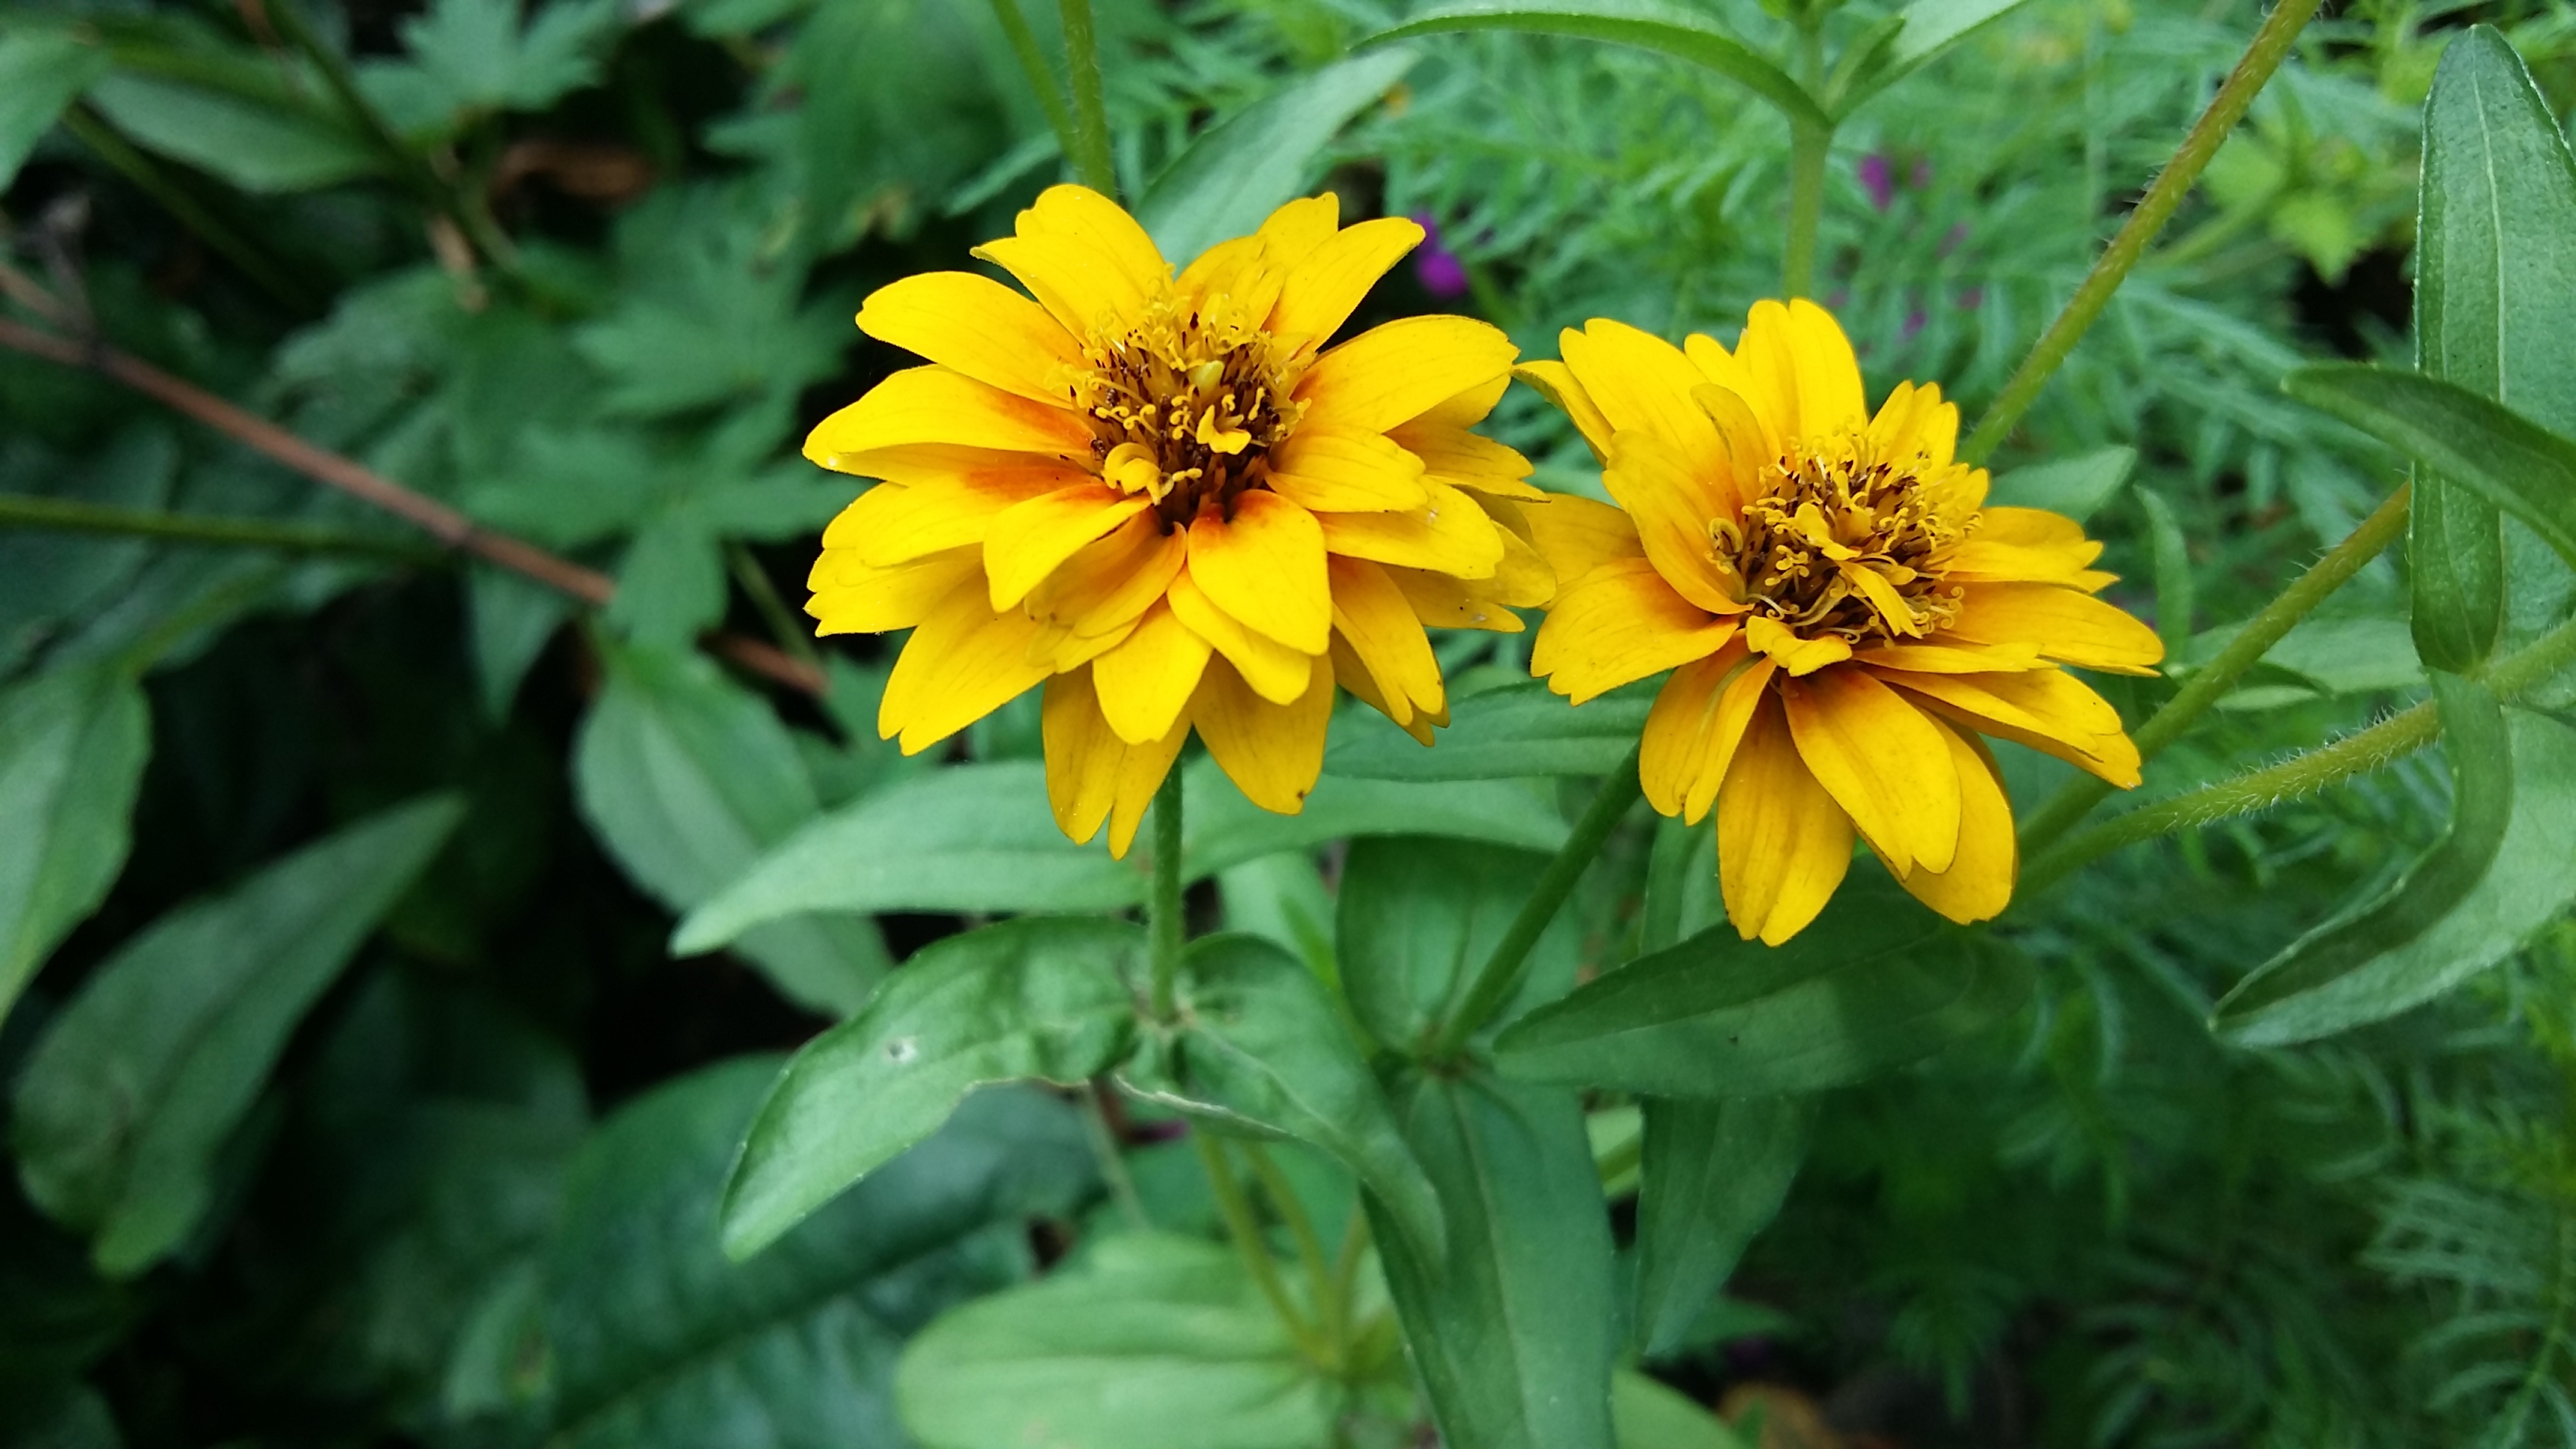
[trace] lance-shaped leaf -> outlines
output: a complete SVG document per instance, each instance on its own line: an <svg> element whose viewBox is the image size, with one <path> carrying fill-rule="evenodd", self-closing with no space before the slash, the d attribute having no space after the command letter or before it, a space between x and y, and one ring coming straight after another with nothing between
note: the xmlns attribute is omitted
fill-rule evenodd
<svg viewBox="0 0 2576 1449"><path fill-rule="evenodd" d="M1987 505L2043 508L2082 522L2113 498L2132 473L2138 455L2133 447L2115 446L2076 456L2027 466L1993 477Z"/></svg>
<svg viewBox="0 0 2576 1449"><path fill-rule="evenodd" d="M440 796L375 816L285 858L225 895L185 905L155 922L105 963L55 1021L26 1067L15 1097L15 1146L27 1194L54 1220L92 1235L94 1260L112 1276L138 1272L182 1244L213 1200L216 1156L257 1097L292 1030L441 846L462 816L458 802Z"/></svg>
<svg viewBox="0 0 2576 1449"><path fill-rule="evenodd" d="M2438 379L2358 365L2328 363L2292 372L2283 385L2292 395L2440 471L2448 481L2465 487L2526 525L2562 557L2576 566L2576 443L2556 435L2490 399Z"/></svg>
<svg viewBox="0 0 2576 1449"><path fill-rule="evenodd" d="M1388 1285L1445 1443L1482 1449L1611 1449L1610 1382L1614 1345L1610 1236L1598 1179L1577 1098L1559 1089L1507 1082L1472 1072L1452 1077L1413 1075L1394 1091L1398 1119L1438 1190L1446 1227L1446 1252L1436 1261L1420 1255L1373 1200L1368 1208L1381 1240Z"/></svg>
<svg viewBox="0 0 2576 1449"><path fill-rule="evenodd" d="M1557 0L1553 3L1520 3L1516 0L1465 0L1432 8L1371 39L1381 41L1468 30L1506 30L1566 36L1631 45L1695 64L1730 78L1772 102L1792 120L1828 130L1833 123L1816 101L1787 73L1700 14L1655 0Z"/></svg>
<svg viewBox="0 0 2576 1449"><path fill-rule="evenodd" d="M1166 256L1190 258L1221 241L1253 233L1272 210L1301 194L1319 155L1346 123L1388 92L1418 59L1418 52L1400 46L1345 60L1299 79L1212 126L1192 142L1148 188L1135 213Z"/></svg>
<svg viewBox="0 0 2576 1449"><path fill-rule="evenodd" d="M2576 275L2576 163L2528 72L2500 33L2478 25L2453 40L2443 56L2424 110L2414 321L2420 371L2488 397L2561 434L2576 431L2576 330L2537 322L2564 307ZM2505 552L2495 503L2435 469L2418 470L2409 522L2413 628L2419 653L2431 667L2463 672L2484 659L2498 638L2505 611Z"/></svg>
<svg viewBox="0 0 2576 1449"><path fill-rule="evenodd" d="M2026 0L1914 0L1892 18L1896 26L1875 52L1861 54L1854 77L1843 85L1836 97L1836 114L1845 114L1935 59L1971 33L2001 18Z"/></svg>
<svg viewBox="0 0 2576 1449"><path fill-rule="evenodd" d="M1635 746L1659 686L1651 682L1614 691L1580 706L1572 706L1538 680L1483 691L1452 701L1450 725L1439 733L1436 748L1427 748L1373 712L1352 712L1327 755L1327 768L1335 775L1353 778L1417 781L1505 779L1546 776L1600 776L1612 772Z"/></svg>
<svg viewBox="0 0 2576 1449"><path fill-rule="evenodd" d="M1492 954L1546 869L1546 859L1536 854L1464 843L1398 838L1355 845L1347 857L1336 919L1337 953L1345 993L1357 1018L1378 1040L1400 1051L1415 1050L1430 1040ZM1579 927L1571 912L1560 912L1531 951L1526 983L1506 1013L1563 994L1579 964Z"/></svg>
<svg viewBox="0 0 2576 1449"><path fill-rule="evenodd" d="M80 93L111 67L107 49L61 30L27 27L0 34L0 190L6 190L38 140Z"/></svg>
<svg viewBox="0 0 2576 1449"><path fill-rule="evenodd" d="M1650 1099L1643 1103L1644 1128L1637 1224L1635 1340L1649 1357L1676 1345L1727 1281L1752 1238L1775 1217L1806 1154L1811 1099L1764 1096L1719 1103Z"/></svg>
<svg viewBox="0 0 2576 1449"><path fill-rule="evenodd" d="M56 670L0 693L0 842L0 984L0 1021L5 1019L18 994L49 953L107 894L131 847L131 812L149 750L150 714L137 681L121 668L94 666Z"/></svg>
<svg viewBox="0 0 2576 1449"><path fill-rule="evenodd" d="M1279 815L1252 804L1211 759L1189 766L1185 820L1185 876L1194 881L1249 860L1287 850L1308 849L1339 839L1409 835L1485 842L1544 853L1553 852L1564 840L1568 829L1553 800L1520 781L1495 780L1439 784L1346 779L1327 774L1320 778L1297 815Z"/></svg>
<svg viewBox="0 0 2576 1449"><path fill-rule="evenodd" d="M1437 1255L1442 1236L1440 1206L1427 1179L1394 1122L1377 1081L1312 972L1286 949L1263 937L1231 932L1192 942L1183 960L1182 1022L1164 1047L1121 1080L1144 1095L1231 1126L1302 1141L1343 1163L1427 1255Z"/></svg>
<svg viewBox="0 0 2576 1449"><path fill-rule="evenodd" d="M788 1062L752 1124L722 1199L723 1248L737 1259L757 1253L820 1207L934 1132L978 1087L1022 1078L1079 1083L1111 1065L1127 1048L1134 1014L1130 981L1145 944L1141 928L1116 920L1034 918L1001 924L934 943L893 974L861 1013L813 1039Z"/></svg>
<svg viewBox="0 0 2576 1449"><path fill-rule="evenodd" d="M1890 880L1846 886L1816 926L1776 949L1741 940L1723 924L1598 979L1515 1023L1497 1042L1498 1063L1508 1075L1549 1082L1624 1089L1654 1096L1717 1099L1812 1091L1860 1081L1979 1033L2022 1005L2034 980L2026 957L1982 931L1951 925L1907 899Z"/></svg>
<svg viewBox="0 0 2576 1449"><path fill-rule="evenodd" d="M2445 837L2389 892L2312 931L2243 980L2216 1006L2212 1027L2241 1044L2268 1045L2312 1039L2393 1015L2438 995L2500 961L2576 899L2576 730L2546 716L2499 707L2492 694L2476 683L2436 673L2434 677L2454 779L2453 821Z"/></svg>

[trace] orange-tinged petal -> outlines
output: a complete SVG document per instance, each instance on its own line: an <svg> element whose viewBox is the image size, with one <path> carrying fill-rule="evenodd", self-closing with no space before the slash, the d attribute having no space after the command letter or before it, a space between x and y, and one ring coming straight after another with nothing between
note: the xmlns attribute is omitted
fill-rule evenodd
<svg viewBox="0 0 2576 1449"><path fill-rule="evenodd" d="M1329 656L1336 684L1395 723L1426 748L1434 742L1434 725L1445 723L1445 710L1438 714L1417 710L1399 694L1391 699L1381 690L1379 682L1343 635L1336 633Z"/></svg>
<svg viewBox="0 0 2576 1449"><path fill-rule="evenodd" d="M1086 337L1103 324L1115 325L1136 316L1171 269L1142 227L1107 197L1076 185L1051 186L1016 219L1015 235L976 248L974 254L1011 272L1062 325L1077 337Z"/></svg>
<svg viewBox="0 0 2576 1449"><path fill-rule="evenodd" d="M1597 459L1607 459L1613 430L1609 422L1570 369L1562 361L1540 360L1523 363L1514 369L1513 375L1530 385L1563 411L1576 426Z"/></svg>
<svg viewBox="0 0 2576 1449"><path fill-rule="evenodd" d="M1736 635L1736 619L1711 617L1677 593L1645 559L1615 561L1596 569L1561 594L1542 625L1532 656L1532 673L1549 679L1551 688L1579 705L1606 691L1714 653Z"/></svg>
<svg viewBox="0 0 2576 1449"><path fill-rule="evenodd" d="M1853 843L1853 824L1801 760L1777 697L1765 694L1744 733L1717 801L1720 885L1729 918L1743 938L1778 946L1806 927L1826 905L1848 871Z"/></svg>
<svg viewBox="0 0 2576 1449"><path fill-rule="evenodd" d="M1724 464L1709 476L1706 486L1728 517L1739 515L1745 502L1762 491L1764 466L1781 452L1750 405L1739 394L1712 384L1702 384L1691 391L1693 403L1708 415L1720 438Z"/></svg>
<svg viewBox="0 0 2576 1449"><path fill-rule="evenodd" d="M1421 481L1425 470L1422 460L1381 434L1302 427L1269 455L1270 486L1289 501L1314 512L1372 512L1408 510L1425 506L1430 498Z"/></svg>
<svg viewBox="0 0 2576 1449"><path fill-rule="evenodd" d="M1089 843L1106 817L1112 856L1123 859L1152 800L1190 732L1186 721L1176 722L1164 738L1132 745L1114 735L1097 706L1088 669L1055 676L1048 681L1041 714L1050 801L1060 828L1077 843Z"/></svg>
<svg viewBox="0 0 2576 1449"><path fill-rule="evenodd" d="M1189 529L1189 572L1203 594L1247 627L1304 654L1321 654L1327 648L1332 612L1323 533L1313 514L1275 494L1250 490L1236 497L1234 517L1226 520L1212 511L1202 514Z"/></svg>
<svg viewBox="0 0 2576 1449"><path fill-rule="evenodd" d="M945 367L934 365L895 372L853 403L819 422L804 442L804 456L819 465L842 471L860 471L857 455L924 444L939 444L1037 454L1058 459L1089 459L1092 435L1077 414L981 382Z"/></svg>
<svg viewBox="0 0 2576 1449"><path fill-rule="evenodd" d="M1132 625L1164 592L1186 563L1186 534L1178 530L1164 533L1159 518L1142 512L1076 553L1029 593L1022 605L1036 620L1079 637L1096 639Z"/></svg>
<svg viewBox="0 0 2576 1449"><path fill-rule="evenodd" d="M1012 506L994 518L986 535L984 550L992 608L1001 609L1017 606L1041 581L1085 547L1151 506L1149 498L1124 494L1097 480L1053 491Z"/></svg>
<svg viewBox="0 0 2576 1449"><path fill-rule="evenodd" d="M2017 844L2012 810L1990 753L1973 738L1944 723L1939 729L1950 748L1961 792L1961 822L1957 853L1947 870L1937 871L1919 866L1899 880L1912 895L1950 920L1964 924L1994 918L2009 904L2017 872Z"/></svg>
<svg viewBox="0 0 2576 1449"><path fill-rule="evenodd" d="M1948 869L1960 834L1960 788L1940 727L1917 707L1866 671L1841 667L1804 679L1782 680L1778 686L1801 758L1899 876L1917 867Z"/></svg>
<svg viewBox="0 0 2576 1449"><path fill-rule="evenodd" d="M1463 580L1443 573L1380 565L1388 577L1395 582L1420 622L1430 627L1465 629L1502 633L1522 633L1526 629L1499 577L1488 580Z"/></svg>
<svg viewBox="0 0 2576 1449"><path fill-rule="evenodd" d="M2053 667L2042 662L2035 646L2024 644L2013 645L1915 644L1874 645L1854 652L1855 662L1876 668L1913 673L1965 674L2015 671Z"/></svg>
<svg viewBox="0 0 2576 1449"><path fill-rule="evenodd" d="M1041 307L991 278L964 272L934 272L914 275L878 289L867 298L855 321L863 332L992 386L1056 406L1069 406L1071 399L1065 371L1084 365L1079 341Z"/></svg>
<svg viewBox="0 0 2576 1449"><path fill-rule="evenodd" d="M1522 510L1536 547L1552 568L1561 588L1576 582L1602 564L1621 559L1642 559L1645 555L1635 522L1620 509L1584 497L1552 494L1545 503Z"/></svg>
<svg viewBox="0 0 2576 1449"><path fill-rule="evenodd" d="M865 563L882 567L982 541L994 517L1015 504L1055 490L1085 483L1085 475L1066 464L1037 465L976 472L908 486L885 484L870 490L834 519L822 536L825 550L852 549Z"/></svg>
<svg viewBox="0 0 2576 1449"><path fill-rule="evenodd" d="M962 548L886 568L869 567L847 551L825 550L808 577L812 594L805 611L818 620L817 635L880 632L918 626L940 601L981 574L980 549Z"/></svg>
<svg viewBox="0 0 2576 1449"><path fill-rule="evenodd" d="M1731 696L1742 692L1729 689L1741 675L1759 669L1765 682L1775 667L1768 659L1755 659L1738 638L1712 656L1677 667L1658 694L1643 731L1639 775L1646 798L1660 814L1679 817L1704 781L1708 798L1714 798L1757 699L1743 698L1731 713L1722 707Z"/></svg>
<svg viewBox="0 0 2576 1449"><path fill-rule="evenodd" d="M1329 552L1404 567L1423 569L1470 579L1492 578L1506 554L1500 530L1471 497L1425 476L1422 482L1429 500L1423 508L1401 512L1315 514Z"/></svg>
<svg viewBox="0 0 2576 1449"><path fill-rule="evenodd" d="M1416 710L1437 711L1446 707L1441 672L1424 630L1403 591L1381 566L1361 560L1335 557L1330 566L1333 627L1377 683L1381 710L1400 725L1407 724Z"/></svg>
<svg viewBox="0 0 2576 1449"><path fill-rule="evenodd" d="M1452 486L1540 502L1550 496L1524 481L1533 469L1527 458L1515 450L1468 430L1466 426L1425 417L1408 422L1386 436L1420 461L1424 468Z"/></svg>
<svg viewBox="0 0 2576 1449"><path fill-rule="evenodd" d="M1563 359L1615 433L1647 432L1667 445L1680 458L1683 468L1702 475L1722 466L1722 446L1710 417L1692 399L1692 390L1703 382L1700 373L1681 350L1640 329L1613 320L1595 318L1581 331L1567 329L1560 334Z"/></svg>
<svg viewBox="0 0 2576 1449"><path fill-rule="evenodd" d="M1693 400L1712 416L1729 445L1731 457L1749 456L1755 464L1778 457L1793 438L1777 413L1776 389L1754 374L1742 358L1703 333L1686 337L1683 350L1707 381L1705 387L1692 389ZM1737 472L1738 490L1750 493L1752 474Z"/></svg>
<svg viewBox="0 0 2576 1449"><path fill-rule="evenodd" d="M1234 666L1234 670L1261 696L1281 705L1297 699L1306 687L1312 657L1251 630L1207 598L1186 569L1173 578L1166 597L1175 616Z"/></svg>
<svg viewBox="0 0 2576 1449"><path fill-rule="evenodd" d="M1319 776L1334 697L1334 679L1329 659L1319 656L1307 661L1307 685L1287 702L1274 702L1252 687L1222 660L1211 663L1190 706L1191 722L1221 768L1252 802L1277 813L1296 814Z"/></svg>
<svg viewBox="0 0 2576 1449"><path fill-rule="evenodd" d="M904 754L914 754L972 724L1048 677L1049 668L1028 658L1037 626L1017 610L996 612L988 606L980 582L971 580L945 597L913 631L890 674L880 703L880 736L899 739Z"/></svg>
<svg viewBox="0 0 2576 1449"><path fill-rule="evenodd" d="M1092 678L1102 715L1119 738L1134 745L1160 740L1174 728L1197 687L1211 655L1210 645L1181 623L1166 601L1157 601L1122 643L1092 661Z"/></svg>
<svg viewBox="0 0 2576 1449"><path fill-rule="evenodd" d="M1307 424L1341 431L1382 432L1418 416L1458 394L1509 372L1516 350L1506 335L1489 324L1460 317L1425 315L1385 323L1322 354L1297 383L1294 396L1308 405Z"/></svg>
<svg viewBox="0 0 2576 1449"><path fill-rule="evenodd" d="M1711 613L1735 613L1744 611L1742 579L1716 561L1710 545L1710 523L1721 516L1732 517L1678 450L1653 432L1624 431L1617 436L1603 482L1633 522L1647 556L1677 592Z"/></svg>
<svg viewBox="0 0 2576 1449"><path fill-rule="evenodd" d="M2044 657L2081 667L2121 673L2152 676L2165 651L2155 631L2113 605L2072 588L2023 583L1976 583L1965 586L1960 609L1943 634L1971 643L1992 644L2035 643Z"/></svg>
<svg viewBox="0 0 2576 1449"><path fill-rule="evenodd" d="M1880 678L1930 708L1980 732L2013 741L2061 758L2115 785L2133 789L2139 782L2140 754L2122 730L2117 711L2091 689L2058 668L1985 675L1887 674Z"/></svg>
<svg viewBox="0 0 2576 1449"><path fill-rule="evenodd" d="M1801 638L1786 626L1766 615L1754 615L1746 621L1745 636L1750 647L1773 658L1793 676L1803 676L1851 658L1853 652L1849 643L1838 636L1826 635L1811 639Z"/></svg>
<svg viewBox="0 0 2576 1449"><path fill-rule="evenodd" d="M1380 218L1342 230L1316 246L1288 269L1277 303L1270 313L1269 331L1294 346L1320 347L1350 316L1380 277L1425 237L1421 226L1405 218Z"/></svg>

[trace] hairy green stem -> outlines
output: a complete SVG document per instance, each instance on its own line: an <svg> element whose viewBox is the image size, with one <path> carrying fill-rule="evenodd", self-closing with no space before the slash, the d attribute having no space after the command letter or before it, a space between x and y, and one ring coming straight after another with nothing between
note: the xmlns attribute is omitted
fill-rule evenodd
<svg viewBox="0 0 2576 1449"><path fill-rule="evenodd" d="M1322 1361L1311 1331L1286 1291L1246 1196L1220 1143L1204 1126L1193 1126L1189 1134L1206 1174L1222 1221L1244 1266L1310 1363Z"/></svg>
<svg viewBox="0 0 2576 1449"><path fill-rule="evenodd" d="M1076 155L1077 143L1075 125L1061 89L1048 64L1040 45L1017 0L991 0L993 12L1067 159Z"/></svg>
<svg viewBox="0 0 2576 1449"><path fill-rule="evenodd" d="M1638 773L1640 749L1632 749L1627 758L1607 777L1511 923L1505 935L1440 1028L1425 1055L1434 1063L1455 1060L1469 1038L1507 1005L1520 987L1526 958L1614 828L1642 793Z"/></svg>
<svg viewBox="0 0 2576 1449"><path fill-rule="evenodd" d="M1175 988L1185 937L1185 908L1182 865L1183 833L1183 772L1177 760L1167 772L1150 809L1154 830L1151 893L1148 912L1151 970L1151 1009L1156 1020L1170 1021L1175 1011Z"/></svg>
<svg viewBox="0 0 2576 1449"><path fill-rule="evenodd" d="M93 112L85 103L75 103L60 116L65 128L109 166L164 209L187 230L278 303L300 314L312 314L320 309L312 296L285 267L228 225Z"/></svg>
<svg viewBox="0 0 2576 1449"><path fill-rule="evenodd" d="M137 509L73 500L0 493L0 529L23 528L190 543L261 548L293 553L344 553L375 556L422 564L438 563L444 555L404 539L380 537L304 524Z"/></svg>
<svg viewBox="0 0 2576 1449"><path fill-rule="evenodd" d="M1118 188L1112 160L1103 94L1103 84L1091 0L1059 0L1068 64L1073 115L1071 159L1078 179L1086 186L1115 200Z"/></svg>
<svg viewBox="0 0 2576 1449"><path fill-rule="evenodd" d="M1338 1361L1347 1332L1344 1307L1340 1299L1339 1283L1310 1218L1288 1179L1258 1142L1247 1141L1240 1144L1263 1191L1290 1232L1313 1295L1321 1339Z"/></svg>
<svg viewBox="0 0 2576 1449"><path fill-rule="evenodd" d="M1982 463L2001 443L2094 322L2286 56L2301 31L2318 10L2322 0L2279 0L2236 66L2064 308L2024 360L1958 452L1967 462Z"/></svg>
<svg viewBox="0 0 2576 1449"><path fill-rule="evenodd" d="M2204 666L2133 735L2143 763L2159 754L2233 687L2287 632L2406 531L2412 485L2401 485L2381 506L2254 617L2209 665ZM2088 775L2069 782L2021 829L2021 848L2026 855L2061 836L2115 788Z"/></svg>
<svg viewBox="0 0 2576 1449"><path fill-rule="evenodd" d="M1828 129L1792 120L1791 194L1783 272L1783 295L1789 299L1811 294L1824 187L1824 175L1832 134Z"/></svg>

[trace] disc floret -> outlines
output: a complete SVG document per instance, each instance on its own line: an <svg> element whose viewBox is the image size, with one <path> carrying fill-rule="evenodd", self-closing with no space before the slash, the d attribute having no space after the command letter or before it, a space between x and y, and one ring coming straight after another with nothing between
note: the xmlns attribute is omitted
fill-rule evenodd
<svg viewBox="0 0 2576 1449"><path fill-rule="evenodd" d="M1167 286L1134 325L1094 334L1082 346L1088 368L1073 381L1077 402L1093 433L1103 478L1130 494L1147 493L1165 532L1187 526L1210 506L1230 521L1241 492L1265 486L1266 454L1290 434L1304 408L1291 399L1271 334L1246 322L1228 295L1190 298Z"/></svg>

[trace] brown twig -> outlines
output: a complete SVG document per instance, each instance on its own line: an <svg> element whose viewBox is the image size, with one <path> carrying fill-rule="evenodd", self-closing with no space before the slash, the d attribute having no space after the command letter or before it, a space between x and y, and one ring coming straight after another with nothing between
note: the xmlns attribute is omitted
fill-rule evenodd
<svg viewBox="0 0 2576 1449"><path fill-rule="evenodd" d="M0 318L0 347L66 365L94 370L222 433L296 471L412 523L449 548L523 575L593 607L606 605L617 588L612 578L511 536L486 529L453 508L404 487L350 459L314 445L283 428L129 354L101 344L85 343ZM821 695L826 688L822 672L761 641L713 631L701 640L703 647L741 667L808 694Z"/></svg>

